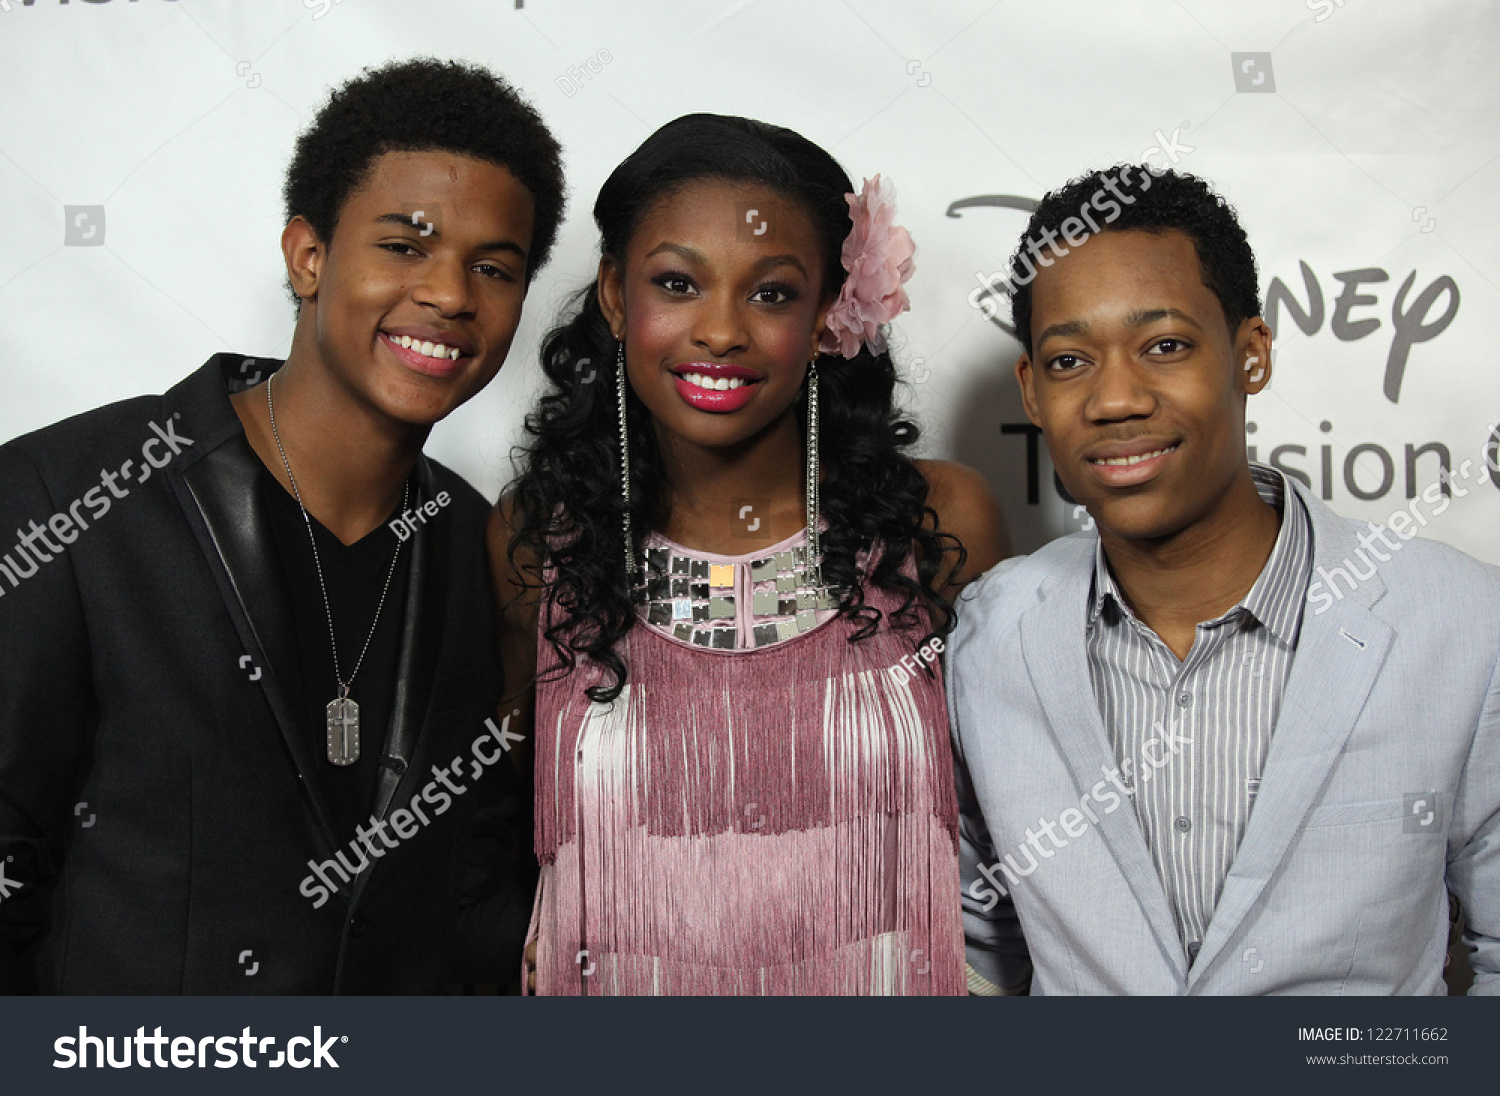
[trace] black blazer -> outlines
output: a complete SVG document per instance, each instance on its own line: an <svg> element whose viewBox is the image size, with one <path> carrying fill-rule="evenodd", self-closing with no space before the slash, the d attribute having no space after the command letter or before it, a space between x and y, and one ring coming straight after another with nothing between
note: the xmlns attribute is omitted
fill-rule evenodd
<svg viewBox="0 0 1500 1096"><path fill-rule="evenodd" d="M452 501L413 534L397 683L387 739L366 727L364 747L383 753L373 812L382 819L420 797L437 767L463 757L460 793L440 816L429 792L421 828L358 875L315 909L308 865L348 851L355 834L335 833L312 770L319 763L295 725L296 637L258 486L260 467L227 396L281 363L218 355L164 395L136 398L89 412L0 446L0 894L0 993L432 993L451 981L511 981L517 972L533 888L527 790L508 754L470 780L474 741L485 734L501 693L482 497L450 470L422 457L413 476L422 502L446 491Z"/></svg>

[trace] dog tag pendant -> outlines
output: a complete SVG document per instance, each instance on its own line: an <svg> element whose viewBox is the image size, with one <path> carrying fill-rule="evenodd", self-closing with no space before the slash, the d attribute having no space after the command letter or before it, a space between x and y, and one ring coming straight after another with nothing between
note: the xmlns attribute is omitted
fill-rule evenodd
<svg viewBox="0 0 1500 1096"><path fill-rule="evenodd" d="M327 760L334 765L342 767L354 764L360 757L359 722L359 705L345 695L327 704Z"/></svg>

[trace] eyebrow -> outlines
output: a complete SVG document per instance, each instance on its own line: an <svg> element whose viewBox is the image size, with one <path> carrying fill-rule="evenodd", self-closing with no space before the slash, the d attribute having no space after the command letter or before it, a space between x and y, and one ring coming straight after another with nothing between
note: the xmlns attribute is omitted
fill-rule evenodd
<svg viewBox="0 0 1500 1096"><path fill-rule="evenodd" d="M646 254L645 259L663 252L675 254L691 262L706 265L707 259L703 253L689 246L670 242L663 242ZM752 269L759 271L778 266L786 265L794 267L806 277L808 276L806 267L799 257L793 253L766 256L756 261Z"/></svg>
<svg viewBox="0 0 1500 1096"><path fill-rule="evenodd" d="M1070 337L1087 335L1092 329L1087 322L1080 320L1075 320L1052 325L1043 330L1037 338L1035 343L1040 344L1053 337Z"/></svg>
<svg viewBox="0 0 1500 1096"><path fill-rule="evenodd" d="M490 252L501 251L514 253L523 259L527 258L527 251L517 243L508 239L480 243L475 250ZM398 213L388 213L375 218L375 224L391 224L410 229L417 229L412 216ZM441 238L441 233L434 223L424 238Z"/></svg>
<svg viewBox="0 0 1500 1096"><path fill-rule="evenodd" d="M1136 329L1147 326L1165 319L1178 319L1201 331L1201 325L1187 313L1174 308L1158 308L1154 309L1137 310L1126 315L1124 322L1128 328ZM1070 337L1087 336L1092 330L1090 324L1082 320L1074 320L1049 326L1041 332L1036 341L1038 345L1051 337Z"/></svg>
<svg viewBox="0 0 1500 1096"><path fill-rule="evenodd" d="M1178 309L1172 308L1157 308L1159 309L1139 310L1131 313L1124 318L1128 327L1135 328L1144 327L1164 319L1175 319L1180 320L1201 331L1201 325L1190 315Z"/></svg>

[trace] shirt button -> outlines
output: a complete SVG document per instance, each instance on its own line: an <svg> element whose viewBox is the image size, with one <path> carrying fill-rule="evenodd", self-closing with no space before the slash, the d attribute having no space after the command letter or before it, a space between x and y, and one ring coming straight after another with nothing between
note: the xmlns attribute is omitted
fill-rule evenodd
<svg viewBox="0 0 1500 1096"><path fill-rule="evenodd" d="M1181 833L1186 833L1190 831L1192 825L1190 819L1185 816L1179 816L1174 823L1176 830Z"/></svg>
<svg viewBox="0 0 1500 1096"><path fill-rule="evenodd" d="M1201 946L1200 941L1192 941L1187 944L1187 953L1189 957L1196 958L1199 953Z"/></svg>
<svg viewBox="0 0 1500 1096"><path fill-rule="evenodd" d="M1193 698L1192 693L1184 692L1178 695L1177 700L1178 705L1184 708L1188 707L1192 704Z"/></svg>

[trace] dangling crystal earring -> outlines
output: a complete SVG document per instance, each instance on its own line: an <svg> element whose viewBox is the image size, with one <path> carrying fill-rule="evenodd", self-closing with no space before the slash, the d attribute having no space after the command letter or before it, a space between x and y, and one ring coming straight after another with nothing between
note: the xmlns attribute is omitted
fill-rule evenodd
<svg viewBox="0 0 1500 1096"><path fill-rule="evenodd" d="M822 590L819 515L819 415L817 357L816 353L809 366L808 377L806 440L806 477L805 492L806 514L807 574L812 588Z"/></svg>
<svg viewBox="0 0 1500 1096"><path fill-rule="evenodd" d="M616 361L619 434L621 459L622 520L626 573L632 580L636 574L637 568L633 547L630 511L631 489L630 462L627 426L627 382L624 344L621 340L617 345Z"/></svg>

